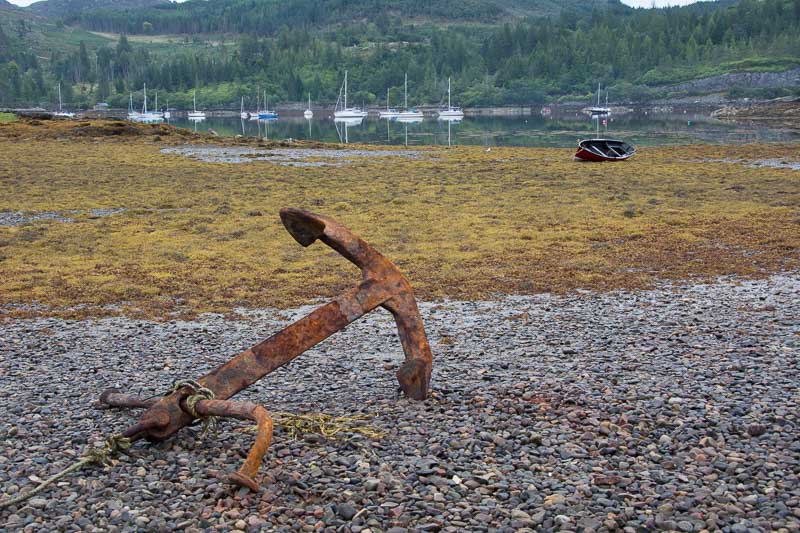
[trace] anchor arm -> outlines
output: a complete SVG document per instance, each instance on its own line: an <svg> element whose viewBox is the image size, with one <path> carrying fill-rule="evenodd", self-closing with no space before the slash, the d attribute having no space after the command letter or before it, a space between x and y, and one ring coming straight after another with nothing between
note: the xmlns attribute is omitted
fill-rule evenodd
<svg viewBox="0 0 800 533"><path fill-rule="evenodd" d="M406 359L396 374L399 384L406 396L416 400L424 400L427 396L430 380L432 364L432 355L425 331L423 322L413 295L409 286L408 292L403 293L383 303L382 306L391 312L395 320Z"/></svg>
<svg viewBox="0 0 800 533"><path fill-rule="evenodd" d="M151 407L160 401L161 397L142 398L133 395L122 393L117 389L106 389L101 395L99 399L100 403L106 406L111 407L140 408L147 408Z"/></svg>
<svg viewBox="0 0 800 533"><path fill-rule="evenodd" d="M271 417L265 408L252 402L242 402L227 400L199 400L194 407L197 413L204 417L209 416L229 417L244 420L251 420L257 424L256 439L243 465L237 472L230 475L229 480L234 483L248 488L256 493L259 489L259 484L255 479L264 456L272 440L273 424ZM182 408L189 409L184 400L181 404Z"/></svg>

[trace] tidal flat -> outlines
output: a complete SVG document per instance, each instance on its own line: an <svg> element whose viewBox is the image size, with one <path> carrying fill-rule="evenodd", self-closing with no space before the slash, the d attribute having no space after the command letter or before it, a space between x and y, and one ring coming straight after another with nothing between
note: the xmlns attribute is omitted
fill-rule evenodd
<svg viewBox="0 0 800 533"><path fill-rule="evenodd" d="M420 403L397 396L394 374L404 355L390 314L373 312L237 395L278 412L364 418L376 436L346 432L336 439L313 432L296 435L278 424L261 468L259 493L229 487L224 477L239 467L254 436L246 424L223 420L217 434L203 437L198 424L159 444L139 444L110 466L76 473L34 498L0 511L0 529L111 531L505 531L566 530L793 531L800 530L796 387L800 374L800 274L800 177L796 144L645 148L630 162L600 165L573 162L571 149L458 147L405 149L218 138L163 126L136 126L120 122L22 121L0 127L0 407L0 500L5 502L73 463L88 447L134 423L137 412L95 409L100 392L111 386L147 397L164 393L177 380L196 378L308 312L313 304L354 285L359 273L337 253L319 243L302 249L283 228L277 213L282 206L302 207L337 218L401 266L416 290L433 354L431 394Z"/></svg>
<svg viewBox="0 0 800 533"><path fill-rule="evenodd" d="M235 307L292 307L337 294L356 280L356 270L324 246L300 247L282 227L277 213L282 206L303 207L338 219L397 263L406 273L422 300L491 298L512 294L563 293L577 289L651 288L658 280L709 280L722 275L760 277L797 268L800 257L800 174L791 166L798 161L797 144L723 146L699 145L643 149L626 163L597 165L574 162L571 149L533 148L428 147L408 151L396 148L220 138L165 126L140 126L114 121L21 121L0 126L0 316L79 316L190 317L205 312L226 312ZM262 154L248 162L209 162L181 155L180 149L204 147ZM304 154L291 165L271 163L269 152L285 163L285 153ZM754 167L753 163L765 160L782 161L786 165ZM332 157L336 150L357 156ZM25 223L2 224L4 218Z"/></svg>

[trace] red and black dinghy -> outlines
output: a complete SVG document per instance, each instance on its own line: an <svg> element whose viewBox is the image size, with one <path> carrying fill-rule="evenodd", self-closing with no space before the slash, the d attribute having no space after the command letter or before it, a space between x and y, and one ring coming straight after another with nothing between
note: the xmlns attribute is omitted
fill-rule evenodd
<svg viewBox="0 0 800 533"><path fill-rule="evenodd" d="M579 141L578 149L575 155L576 160L597 162L610 161L622 161L634 156L636 151L634 146L622 140L596 138L594 139L588 139Z"/></svg>

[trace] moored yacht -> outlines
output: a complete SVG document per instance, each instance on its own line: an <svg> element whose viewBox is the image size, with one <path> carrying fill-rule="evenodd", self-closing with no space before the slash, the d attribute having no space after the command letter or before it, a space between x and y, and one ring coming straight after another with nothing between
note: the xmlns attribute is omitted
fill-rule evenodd
<svg viewBox="0 0 800 533"><path fill-rule="evenodd" d="M206 115L204 111L198 111L196 104L196 88L193 93L193 110L188 112L187 116L189 120L201 121L206 119Z"/></svg>
<svg viewBox="0 0 800 533"><path fill-rule="evenodd" d="M451 81L448 77L448 103L447 108L439 111L438 114L438 118L442 120L460 120L464 118L464 112L458 107L453 107L451 104Z"/></svg>
<svg viewBox="0 0 800 533"><path fill-rule="evenodd" d="M61 84L59 81L58 88L58 95L59 103L57 112L53 113L53 116L57 117L66 118L75 118L75 113L67 111L63 111L62 106Z"/></svg>
<svg viewBox="0 0 800 533"><path fill-rule="evenodd" d="M408 84L407 73L405 74L404 89L404 110L397 115L397 120L403 122L420 122L423 120L424 116L422 112L415 109L410 109L408 106L408 93L407 88Z"/></svg>
<svg viewBox="0 0 800 533"><path fill-rule="evenodd" d="M347 105L348 73L346 69L345 73L343 87L343 100L342 97L342 89L340 89L340 96L337 100L336 108L333 116L337 119L343 119L362 118L366 117L368 113L357 107L349 108Z"/></svg>
<svg viewBox="0 0 800 533"><path fill-rule="evenodd" d="M383 119L394 119L401 113L395 109L390 107L389 102L389 95L391 89L387 88L386 105L386 111L380 111L379 117Z"/></svg>

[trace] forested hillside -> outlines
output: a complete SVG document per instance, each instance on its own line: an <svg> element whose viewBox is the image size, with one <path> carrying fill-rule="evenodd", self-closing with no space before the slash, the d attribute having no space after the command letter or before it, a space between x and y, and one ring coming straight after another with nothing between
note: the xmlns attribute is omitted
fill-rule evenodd
<svg viewBox="0 0 800 533"><path fill-rule="evenodd" d="M404 24L430 21L465 22L485 24L527 16L542 17L556 15L567 9L591 9L595 7L621 6L619 0L379 0L218 0L211 2L202 0L184 2L133 11L114 9L88 9L74 12L66 21L79 23L85 27L101 31L133 34L140 33L242 33L265 36L272 35L284 28L308 30L326 28L339 23L372 22L383 32L394 22Z"/></svg>
<svg viewBox="0 0 800 533"><path fill-rule="evenodd" d="M78 28L50 19L53 34L68 36L70 45L32 48L29 37L40 22L0 22L0 105L46 104L53 101L53 92L59 79L67 101L84 107L101 100L124 106L130 92L138 92L145 83L173 105L187 106L195 86L203 107L234 105L242 94L252 96L260 88L269 92L271 102L302 101L309 91L315 101L335 102L344 69L350 69L352 101L370 103L383 102L388 88L395 103L402 98L403 73L408 72L411 103L438 104L445 95L447 78L452 76L455 99L462 105L536 104L563 98L585 98L600 83L611 88L612 99L630 101L667 96L670 84L711 75L742 71L779 71L800 67L800 0L746 0L664 9L630 9L616 2L601 2L593 10L565 8L550 18L512 15L518 11L551 13L555 2L523 0L509 2L390 0L289 0L216 0L212 2L193 0L184 4L124 11L106 10L114 16L93 18L84 10L79 23L98 29L117 30L115 19L134 26L128 38L81 33ZM742 95L775 96L798 93L798 87L756 91L731 86ZM257 28L270 17L255 12L275 8L269 27ZM209 33L182 26L191 22ZM75 42L81 34L94 38ZM401 15L398 8L419 18ZM448 17L448 24L432 20Z"/></svg>
<svg viewBox="0 0 800 533"><path fill-rule="evenodd" d="M126 10L132 10L151 7L159 5L165 6L170 4L169 0L41 0L28 6L27 10L39 15L54 17L59 17L68 21L76 19L83 11L106 9L113 9L123 13Z"/></svg>

